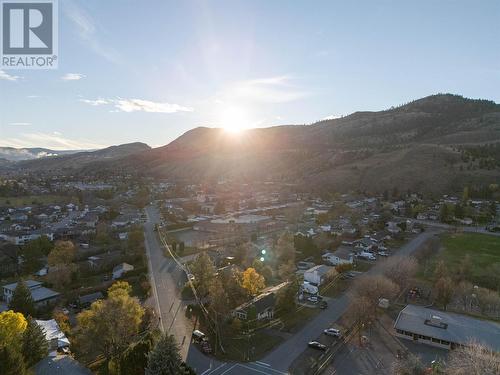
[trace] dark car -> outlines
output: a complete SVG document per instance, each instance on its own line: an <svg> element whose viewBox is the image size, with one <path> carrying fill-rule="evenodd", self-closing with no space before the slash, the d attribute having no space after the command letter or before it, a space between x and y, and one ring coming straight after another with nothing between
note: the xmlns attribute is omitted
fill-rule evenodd
<svg viewBox="0 0 500 375"><path fill-rule="evenodd" d="M316 341L312 341L308 343L308 346L311 348L323 351L326 351L327 348L326 345L320 343Z"/></svg>
<svg viewBox="0 0 500 375"><path fill-rule="evenodd" d="M319 308L322 309L327 309L328 307L328 305L326 301L320 301L319 304Z"/></svg>

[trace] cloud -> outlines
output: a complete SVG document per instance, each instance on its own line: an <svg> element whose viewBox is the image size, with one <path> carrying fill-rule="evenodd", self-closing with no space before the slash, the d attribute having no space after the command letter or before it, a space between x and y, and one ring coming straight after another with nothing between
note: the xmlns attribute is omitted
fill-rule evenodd
<svg viewBox="0 0 500 375"><path fill-rule="evenodd" d="M16 81L20 79L21 78L20 76L10 75L6 72L2 70L0 70L0 80Z"/></svg>
<svg viewBox="0 0 500 375"><path fill-rule="evenodd" d="M23 133L15 138L6 138L2 139L1 144L4 146L20 148L33 147L41 147L56 150L70 150L93 149L97 149L107 147L91 140L83 139L75 139L64 137L61 133L57 132L49 133L34 132L32 133Z"/></svg>
<svg viewBox="0 0 500 375"><path fill-rule="evenodd" d="M9 125L16 126L28 126L32 124L29 122L12 122L10 123L9 124Z"/></svg>
<svg viewBox="0 0 500 375"><path fill-rule="evenodd" d="M117 52L112 47L103 45L97 35L104 35L105 33L95 22L89 13L72 1L67 0L64 4L65 13L73 23L80 38L83 41L97 54L110 62L117 64L121 64L122 60Z"/></svg>
<svg viewBox="0 0 500 375"><path fill-rule="evenodd" d="M141 111L151 113L165 113L188 112L192 112L193 108L182 106L181 105L164 102L157 102L141 99L126 99L122 98L114 99L107 99L100 98L96 99L80 99L81 102L94 106L109 105L113 105L115 109L109 112L134 112Z"/></svg>
<svg viewBox="0 0 500 375"><path fill-rule="evenodd" d="M294 84L292 77L284 75L282 76L278 76L261 78L238 82L230 86L223 94L224 97L235 98L245 101L268 103L284 103L298 100L310 96L310 92L301 89Z"/></svg>
<svg viewBox="0 0 500 375"><path fill-rule="evenodd" d="M166 113L187 112L191 112L194 110L192 108L181 106L177 104L173 104L165 102L154 102L146 100L140 99L120 99L115 101L115 107L120 110L126 112L142 111L146 112L155 113Z"/></svg>
<svg viewBox="0 0 500 375"><path fill-rule="evenodd" d="M107 104L111 103L108 100L99 98L94 100L88 99L80 99L80 103L81 102L94 106L98 106Z"/></svg>
<svg viewBox="0 0 500 375"><path fill-rule="evenodd" d="M81 79L86 77L85 75L78 73L67 73L60 78L65 81L70 81L81 80Z"/></svg>

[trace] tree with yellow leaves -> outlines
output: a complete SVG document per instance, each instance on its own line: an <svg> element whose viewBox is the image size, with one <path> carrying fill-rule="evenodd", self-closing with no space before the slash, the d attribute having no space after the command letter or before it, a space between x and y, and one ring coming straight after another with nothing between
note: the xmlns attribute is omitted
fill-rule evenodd
<svg viewBox="0 0 500 375"><path fill-rule="evenodd" d="M250 296L256 296L265 286L265 280L263 276L257 273L257 271L251 267L246 269L243 273L242 278L242 287L247 291Z"/></svg>

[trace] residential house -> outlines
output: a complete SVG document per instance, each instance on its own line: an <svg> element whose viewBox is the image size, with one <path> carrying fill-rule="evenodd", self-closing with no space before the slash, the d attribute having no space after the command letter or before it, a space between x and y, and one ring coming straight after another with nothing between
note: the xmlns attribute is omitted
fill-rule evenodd
<svg viewBox="0 0 500 375"><path fill-rule="evenodd" d="M68 339L64 333L60 328L56 320L53 319L49 320L34 320L42 329L44 331L45 337L49 345L49 351L57 350L63 348L69 347L70 343Z"/></svg>
<svg viewBox="0 0 500 375"><path fill-rule="evenodd" d="M36 307L43 307L56 302L60 294L57 292L47 288L43 287L41 282L33 280L24 281L31 293L32 298ZM11 300L15 290L17 286L17 283L11 283L13 284L3 285L3 297L4 301L8 304Z"/></svg>
<svg viewBox="0 0 500 375"><path fill-rule="evenodd" d="M323 284L334 277L337 273L334 267L329 266L325 265L317 265L304 272L304 280L316 286L322 285Z"/></svg>
<svg viewBox="0 0 500 375"><path fill-rule="evenodd" d="M90 305L94 302L98 300L104 299L102 292L94 292L96 293L86 294L88 295L79 296L77 301L80 308L85 308L90 307Z"/></svg>
<svg viewBox="0 0 500 375"><path fill-rule="evenodd" d="M354 255L353 248L346 246L340 246L333 252L328 252L322 255L323 261L332 266L335 266L343 264L353 264L354 260Z"/></svg>
<svg viewBox="0 0 500 375"><path fill-rule="evenodd" d="M253 311L256 315L256 320L268 319L272 319L274 315L276 300L276 296L279 291L288 284L288 282L284 282L276 286L265 289L263 292L251 300L243 304L236 308L232 312L232 316L238 318L242 320L247 320L249 315Z"/></svg>

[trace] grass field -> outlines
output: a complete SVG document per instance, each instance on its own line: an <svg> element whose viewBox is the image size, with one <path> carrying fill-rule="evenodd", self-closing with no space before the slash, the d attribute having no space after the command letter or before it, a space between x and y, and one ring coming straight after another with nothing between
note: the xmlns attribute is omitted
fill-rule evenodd
<svg viewBox="0 0 500 375"><path fill-rule="evenodd" d="M471 260L470 279L479 285L488 286L492 285L484 285L494 272L494 267L500 267L500 237L483 234L469 233L462 233L458 234L446 234L441 237L442 250L427 261L423 263L420 272L420 276L425 279L431 279L437 262L442 260L447 264L450 275L453 275L459 267L461 261L468 254Z"/></svg>
<svg viewBox="0 0 500 375"><path fill-rule="evenodd" d="M59 204L66 204L72 202L77 203L79 198L67 196L53 195L36 195L34 196L10 197L0 197L0 207L4 206L9 207L19 207L36 205Z"/></svg>

